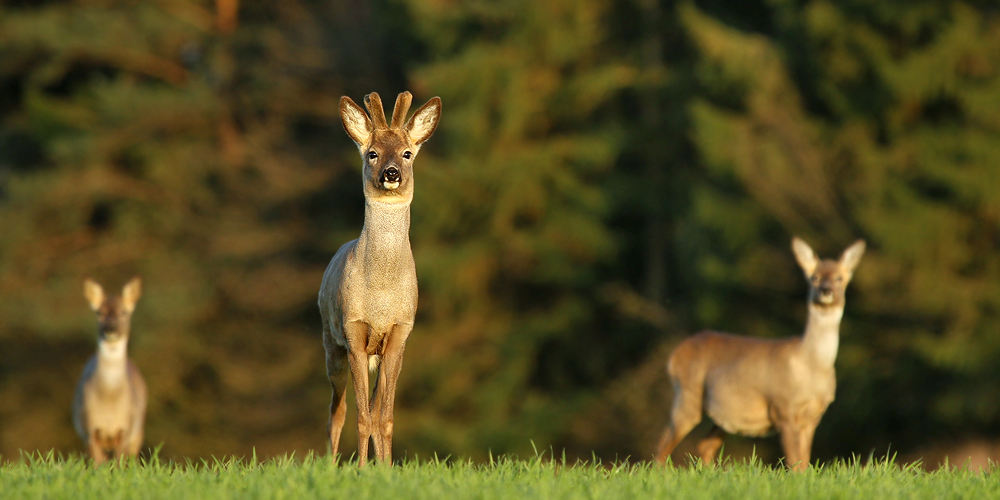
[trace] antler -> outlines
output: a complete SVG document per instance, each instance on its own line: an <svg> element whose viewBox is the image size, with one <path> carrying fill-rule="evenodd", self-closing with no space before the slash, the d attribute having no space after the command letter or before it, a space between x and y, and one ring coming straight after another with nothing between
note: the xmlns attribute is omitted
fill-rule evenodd
<svg viewBox="0 0 1000 500"><path fill-rule="evenodd" d="M375 129L389 129L380 97L375 91L371 93L366 95L364 101L366 107L373 120Z"/></svg>
<svg viewBox="0 0 1000 500"><path fill-rule="evenodd" d="M392 117L391 127L394 129L399 129L403 127L412 101L412 96L410 92L404 91L397 96Z"/></svg>
<svg viewBox="0 0 1000 500"><path fill-rule="evenodd" d="M397 96L392 116L391 127L387 122L380 96L375 91L365 96L364 101L365 105L371 116L373 123L375 129L400 129L404 127L407 115L412 102L412 95L409 91L404 91Z"/></svg>

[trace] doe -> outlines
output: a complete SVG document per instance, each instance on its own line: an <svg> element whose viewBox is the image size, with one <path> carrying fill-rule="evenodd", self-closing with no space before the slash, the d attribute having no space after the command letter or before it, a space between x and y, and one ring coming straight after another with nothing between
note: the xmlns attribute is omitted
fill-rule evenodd
<svg viewBox="0 0 1000 500"><path fill-rule="evenodd" d="M414 190L413 163L422 144L430 138L437 126L441 111L441 101L437 96L431 99L406 120L412 97L408 91L397 96L391 122L387 123L378 93L370 93L363 99L371 117L347 96L341 97L340 114L346 132L359 148L363 165L363 192L365 200L365 219L360 237L345 244L336 253L325 272L318 299L322 320L327 372L333 390L328 427L332 458L336 461L341 432L345 422L347 373L349 369L353 379L358 411L358 466L366 465L370 437L373 441L378 462L391 461L394 397L406 341L413 327L418 295L416 271L409 240L410 210ZM375 379L369 400L369 375Z"/></svg>
<svg viewBox="0 0 1000 500"><path fill-rule="evenodd" d="M90 278L84 281L84 294L92 309L97 314L98 330L98 352L87 362L77 388L73 405L74 425L96 466L102 464L110 455L117 459L123 456L137 456L143 440L147 395L146 385L139 371L127 356L131 317L141 293L141 280L137 276L124 286L121 296L106 296L101 286Z"/></svg>
<svg viewBox="0 0 1000 500"><path fill-rule="evenodd" d="M796 236L792 242L793 252L810 285L808 296L808 319L803 336L781 339L760 339L707 331L695 335L681 343L673 352L668 363L668 371L674 387L674 399L670 424L662 435L656 459L662 464L678 444L702 419L703 409L714 423L710 432L698 445L698 452L705 463L711 463L722 444L724 433L760 436L778 430L786 458L785 464L798 472L808 467L814 433L825 410L834 399L836 381L834 367L839 341L839 328L845 305L845 290L865 250L865 241L859 240L847 248L838 260L819 260L810 246Z"/></svg>

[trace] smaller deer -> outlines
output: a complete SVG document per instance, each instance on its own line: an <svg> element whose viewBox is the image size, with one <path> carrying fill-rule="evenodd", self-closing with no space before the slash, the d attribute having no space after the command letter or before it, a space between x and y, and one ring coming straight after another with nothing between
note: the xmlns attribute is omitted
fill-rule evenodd
<svg viewBox="0 0 1000 500"><path fill-rule="evenodd" d="M682 342L671 355L667 367L675 392L670 424L662 435L656 459L662 464L678 444L702 419L704 409L715 425L698 446L698 452L705 463L711 463L722 444L724 433L763 436L775 430L779 431L788 466L798 472L809 466L813 435L825 410L834 399L836 381L834 368L839 342L839 328L844 309L846 288L865 250L865 241L859 240L846 249L838 260L819 260L809 245L797 237L792 242L793 252L809 283L807 324L803 336L776 340L752 338L708 331L701 332Z"/></svg>
<svg viewBox="0 0 1000 500"><path fill-rule="evenodd" d="M333 391L328 428L332 456L335 461L346 414L346 391L348 371L353 380L358 411L359 466L366 465L369 440L373 440L378 462L391 461L395 388L401 368L405 344L414 325L418 294L416 270L409 239L410 207L414 193L413 164L422 144L435 132L441 113L441 100L436 96L416 110L410 119L405 120L413 97L409 92L400 93L396 100L391 122L387 122L379 95L373 92L363 99L370 116L348 97L341 97L340 113L345 131L358 147L362 159L365 218L360 237L344 244L336 253L325 272L318 299L322 322L327 371ZM369 400L369 376L375 379Z"/></svg>
<svg viewBox="0 0 1000 500"><path fill-rule="evenodd" d="M77 388L73 405L74 425L97 467L110 457L137 456L143 440L147 393L145 382L137 368L127 357L127 347L130 331L130 320L141 291L141 280L137 276L124 286L121 296L106 296L101 286L91 279L84 280L84 295L97 316L98 326L98 352L87 362Z"/></svg>

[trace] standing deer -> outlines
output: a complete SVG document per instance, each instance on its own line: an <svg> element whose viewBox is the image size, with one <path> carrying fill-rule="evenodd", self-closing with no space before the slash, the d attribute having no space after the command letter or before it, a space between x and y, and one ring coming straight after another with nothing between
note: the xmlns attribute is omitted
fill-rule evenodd
<svg viewBox="0 0 1000 500"><path fill-rule="evenodd" d="M365 221L360 237L343 245L334 256L325 273L319 294L318 303L322 318L327 371L333 391L328 428L332 457L336 461L341 432L345 421L347 372L348 367L353 379L358 411L358 466L366 465L370 437L374 442L375 452L379 462L391 461L394 397L406 341L413 327L418 295L416 271L409 240L410 208L414 190L413 163L422 144L430 138L437 126L441 111L441 98L433 97L405 122L412 98L408 91L397 96L390 126L386 119L378 93L370 93L363 99L371 117L347 96L341 97L340 114L346 132L359 148L363 164L363 191L365 199ZM369 375L376 378L369 400Z"/></svg>
<svg viewBox="0 0 1000 500"><path fill-rule="evenodd" d="M147 395L146 386L140 372L127 356L127 347L130 331L130 320L141 291L141 280L137 276L124 286L120 297L106 295L99 284L87 278L84 283L84 295L98 319L98 352L86 364L77 388L73 405L74 425L96 466L102 464L110 454L115 458L137 455L143 440Z"/></svg>
<svg viewBox="0 0 1000 500"><path fill-rule="evenodd" d="M702 332L682 342L671 355L667 366L675 392L670 424L662 435L656 460L663 463L678 444L702 419L703 409L715 424L710 432L698 445L698 452L705 463L711 463L722 444L724 433L763 436L776 429L780 434L787 465L797 472L808 468L814 432L827 407L834 399L836 381L834 367L839 341L839 328L845 305L845 290L865 250L865 241L858 240L844 251L839 260L819 260L809 245L797 237L792 242L793 252L810 285L808 297L808 317L804 336L776 340L751 338L708 331Z"/></svg>

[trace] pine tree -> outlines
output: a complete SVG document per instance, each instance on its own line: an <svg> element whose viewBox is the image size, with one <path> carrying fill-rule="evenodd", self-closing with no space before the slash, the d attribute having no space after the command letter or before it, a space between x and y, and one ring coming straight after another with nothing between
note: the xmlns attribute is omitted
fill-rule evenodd
<svg viewBox="0 0 1000 500"><path fill-rule="evenodd" d="M408 2L417 35L427 47L427 62L412 73L416 90L442 95L444 107L441 130L421 156L412 235L421 287L420 315L406 357L421 360L419 366L410 366L403 397L419 399L422 422L414 434L434 450L483 456L487 450L530 452L530 442L545 447L563 430L582 393L587 370L601 370L597 337L608 338L597 323L594 290L600 281L595 269L614 256L614 236L604 222L607 206L602 186L621 144L612 105L615 94L634 82L636 69L603 53L606 36L601 17L609 10L605 1L564 1L544 2L515 1L446 6L428 2ZM566 346L583 357L567 362L570 352L549 352L553 345ZM418 417L399 417L400 426ZM585 373L567 373L573 367Z"/></svg>
<svg viewBox="0 0 1000 500"><path fill-rule="evenodd" d="M82 278L91 275L114 287L135 273L144 277L145 295L138 304L131 351L151 387L147 444L165 443L164 456L248 453L253 445L284 454L287 443L248 442L240 437L291 428L295 447L322 441L324 391L317 321L298 319L315 312L315 297L327 257L317 257L325 246L317 234L344 231L357 223L314 218L310 206L347 203L323 200L335 176L348 168L333 137L341 137L337 115L338 83L330 66L342 63L325 50L327 29L336 23L298 2L244 5L240 11L209 11L203 2L108 2L104 7L53 2L0 9L0 81L7 90L0 114L0 227L0 339L22 347L0 383L11 416L6 429L32 429L42 414L55 434L62 449L76 449L71 427L62 425L82 363L93 351L93 321L81 297ZM304 419L320 431L289 424Z"/></svg>

